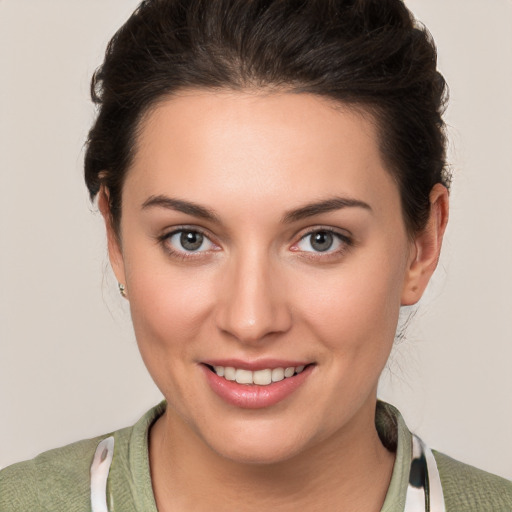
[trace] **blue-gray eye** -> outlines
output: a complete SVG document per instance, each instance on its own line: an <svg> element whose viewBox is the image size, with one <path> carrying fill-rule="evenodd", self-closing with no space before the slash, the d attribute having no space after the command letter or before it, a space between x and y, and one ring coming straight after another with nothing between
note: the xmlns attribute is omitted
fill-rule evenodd
<svg viewBox="0 0 512 512"><path fill-rule="evenodd" d="M323 252L328 250L332 247L334 240L333 234L325 231L319 231L311 235L311 242L310 240L311 247L320 252Z"/></svg>
<svg viewBox="0 0 512 512"><path fill-rule="evenodd" d="M304 236L296 246L302 251L309 252L325 252L339 249L343 243L341 235L337 235L337 234L327 230L320 230L311 232Z"/></svg>
<svg viewBox="0 0 512 512"><path fill-rule="evenodd" d="M188 251L197 251L201 247L203 243L204 237L203 235L197 232L191 231L182 231L180 237L180 243L183 248Z"/></svg>
<svg viewBox="0 0 512 512"><path fill-rule="evenodd" d="M215 245L204 235L198 231L182 229L174 232L167 237L167 243L171 246L173 250L181 252L201 252L211 250Z"/></svg>

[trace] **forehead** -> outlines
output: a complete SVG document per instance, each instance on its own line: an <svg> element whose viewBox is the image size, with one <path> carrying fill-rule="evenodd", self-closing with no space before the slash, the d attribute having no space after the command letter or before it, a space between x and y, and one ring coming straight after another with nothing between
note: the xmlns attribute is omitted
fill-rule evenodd
<svg viewBox="0 0 512 512"><path fill-rule="evenodd" d="M376 127L370 115L311 94L185 91L159 103L144 119L140 127L134 161L128 173L125 188L127 199L143 201L144 196L167 194L199 202L210 202L224 198L248 204L252 201L288 206L335 194L366 200L398 200L398 191L381 158Z"/></svg>

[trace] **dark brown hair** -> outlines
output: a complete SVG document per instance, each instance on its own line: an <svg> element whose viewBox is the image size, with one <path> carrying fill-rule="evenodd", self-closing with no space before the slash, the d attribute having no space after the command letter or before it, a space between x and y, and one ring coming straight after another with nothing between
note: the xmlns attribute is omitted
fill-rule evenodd
<svg viewBox="0 0 512 512"><path fill-rule="evenodd" d="M445 137L442 116L447 95L445 81L436 68L436 48L428 31L417 23L401 0L145 0L113 37L107 48L104 62L94 75L92 82L92 98L99 108L97 119L89 134L85 159L85 180L93 200L102 184L108 188L112 219L117 229L120 223L122 186L136 147L137 131L142 116L159 101L183 88L228 89L237 90L260 88L315 94L366 110L374 116L379 129L381 151L388 168L399 186L405 223L409 232L414 233L424 228L429 212L429 193L436 183L450 184L445 162Z"/></svg>

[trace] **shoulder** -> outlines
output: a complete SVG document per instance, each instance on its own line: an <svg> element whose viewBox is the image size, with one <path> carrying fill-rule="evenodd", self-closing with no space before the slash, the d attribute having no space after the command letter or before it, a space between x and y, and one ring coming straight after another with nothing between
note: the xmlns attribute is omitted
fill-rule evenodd
<svg viewBox="0 0 512 512"><path fill-rule="evenodd" d="M126 440L129 436L131 428L127 428L116 432L95 438L81 441L59 448L44 452L31 460L15 464L0 471L0 512L25 512L37 510L50 510L54 512L90 512L90 467L97 447L100 441L110 435L114 435L118 445L126 444Z"/></svg>
<svg viewBox="0 0 512 512"><path fill-rule="evenodd" d="M437 451L433 451L437 464L442 484L447 512L508 512L512 511L512 482L500 477L455 460L448 456Z"/></svg>
<svg viewBox="0 0 512 512"><path fill-rule="evenodd" d="M89 509L89 469L97 445L103 437L93 439L85 440L60 448L45 452L33 459L10 466L0 472L0 512L19 512L32 510L73 511L84 511Z"/></svg>
<svg viewBox="0 0 512 512"><path fill-rule="evenodd" d="M107 437L114 436L114 456L109 475L109 500L115 499L119 509L128 512L134 510L134 492L142 510L156 510L152 491L147 448L148 432L151 425L164 411L167 404L163 402L145 413L135 425L98 437L81 441L43 453L31 460L12 465L0 471L0 512L33 512L37 511L66 512L90 512L90 469L98 444Z"/></svg>

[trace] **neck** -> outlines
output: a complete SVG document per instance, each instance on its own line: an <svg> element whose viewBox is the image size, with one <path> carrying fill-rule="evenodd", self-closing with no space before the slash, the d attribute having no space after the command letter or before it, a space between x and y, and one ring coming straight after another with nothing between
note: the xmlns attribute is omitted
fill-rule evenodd
<svg viewBox="0 0 512 512"><path fill-rule="evenodd" d="M373 401L373 407L369 407L342 430L290 459L271 464L247 464L227 459L215 452L169 409L154 425L150 434L150 461L154 492L159 511L176 510L229 510L260 511L262 506L281 512L295 510L299 507L304 511L324 509L331 510L358 510L379 511L385 498L391 475L395 456L385 449L380 440L374 425L375 405Z"/></svg>

